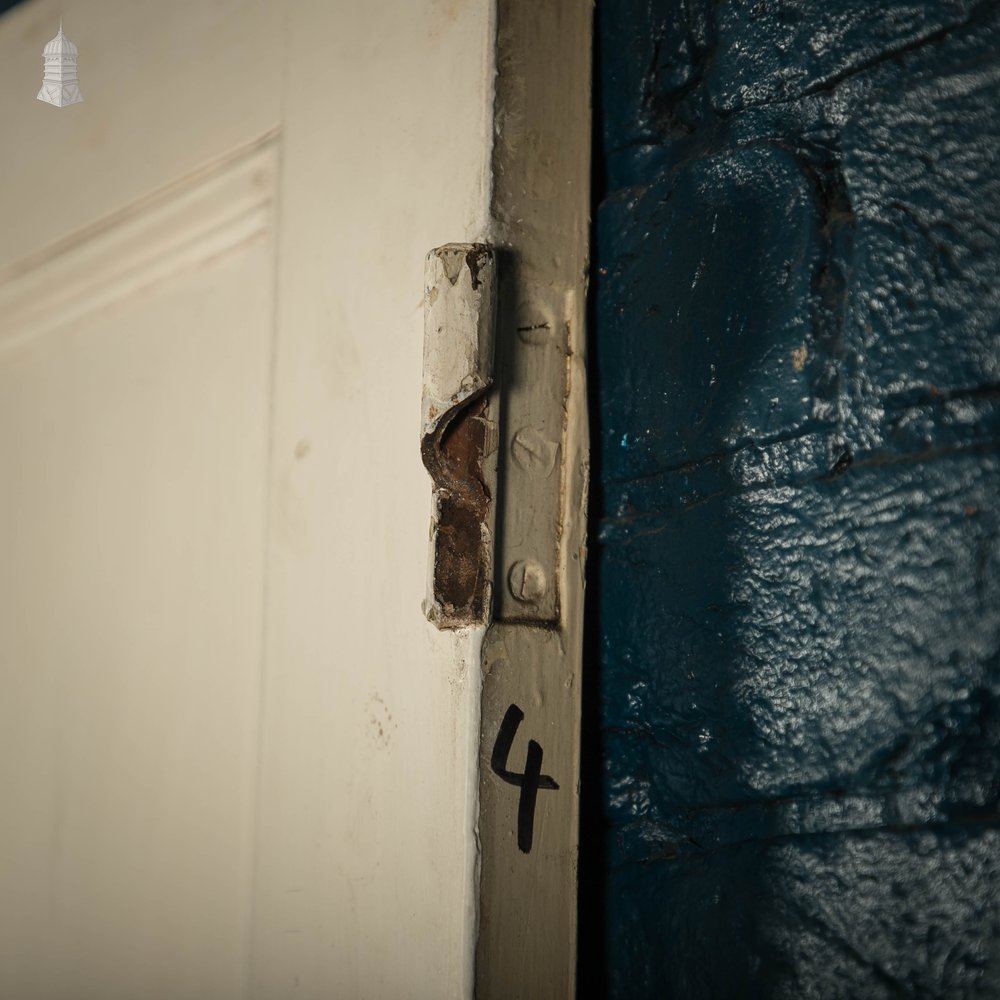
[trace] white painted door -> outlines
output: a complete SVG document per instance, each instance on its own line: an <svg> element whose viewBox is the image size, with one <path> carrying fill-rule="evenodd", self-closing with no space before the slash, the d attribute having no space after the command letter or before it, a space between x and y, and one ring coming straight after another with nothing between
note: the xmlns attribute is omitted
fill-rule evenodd
<svg viewBox="0 0 1000 1000"><path fill-rule="evenodd" d="M0 18L0 995L11 1000L223 1000L230 997L444 997L466 995L471 979L479 635L438 634L423 617L430 487L419 457L423 256L433 245L482 238L488 210L493 34L493 0L373 0L332 4L318 0L95 0L70 4L32 0ZM61 17L78 50L82 103L59 109L38 101L43 47Z"/></svg>

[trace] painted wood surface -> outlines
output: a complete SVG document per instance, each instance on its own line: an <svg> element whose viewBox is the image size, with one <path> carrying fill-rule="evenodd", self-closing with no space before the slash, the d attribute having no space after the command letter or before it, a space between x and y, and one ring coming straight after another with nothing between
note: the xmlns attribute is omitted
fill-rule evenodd
<svg viewBox="0 0 1000 1000"><path fill-rule="evenodd" d="M62 12L77 47L84 103L60 109L36 101L43 45L59 25L56 4L35 0L0 18L0 103L5 131L0 163L0 616L0 995L25 998L454 997L471 992L481 632L439 633L423 617L430 493L419 450L424 254L447 241L483 239L488 219L494 30L492 4L394 0L358 5L97 0Z"/></svg>
<svg viewBox="0 0 1000 1000"><path fill-rule="evenodd" d="M497 513L496 618L484 642L480 777L481 903L476 985L479 999L525 996L544 1000L574 996L576 971L579 736L587 484L589 451L586 405L585 312L589 198L591 5L585 0L563 0L546 4L511 0L499 4L497 103L498 140L494 151L493 232L499 262L498 359L500 386L500 504Z"/></svg>
<svg viewBox="0 0 1000 1000"><path fill-rule="evenodd" d="M602 190L597 227L597 391L600 407L600 639L602 775L601 885L592 902L604 921L583 967L604 995L624 998L997 997L1000 980L1000 766L999 298L1000 228L998 7L993 2L705 2L608 0L600 5Z"/></svg>

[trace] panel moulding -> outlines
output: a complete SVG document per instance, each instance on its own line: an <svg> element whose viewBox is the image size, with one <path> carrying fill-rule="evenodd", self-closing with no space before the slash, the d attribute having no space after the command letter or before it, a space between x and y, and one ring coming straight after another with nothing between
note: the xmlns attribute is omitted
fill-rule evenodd
<svg viewBox="0 0 1000 1000"><path fill-rule="evenodd" d="M156 284L177 273L206 263L273 230L279 154L279 134L276 128L248 144L223 155L177 181L129 205L53 245L0 269L0 353Z"/></svg>

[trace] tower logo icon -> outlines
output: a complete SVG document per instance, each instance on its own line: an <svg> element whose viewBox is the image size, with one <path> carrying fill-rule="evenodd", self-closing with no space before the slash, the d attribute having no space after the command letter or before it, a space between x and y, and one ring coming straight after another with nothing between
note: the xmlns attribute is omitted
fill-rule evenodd
<svg viewBox="0 0 1000 1000"><path fill-rule="evenodd" d="M64 35L61 19L59 33L45 45L43 50L44 66L44 76L42 86L37 96L38 100L60 107L82 101L77 75L78 48Z"/></svg>

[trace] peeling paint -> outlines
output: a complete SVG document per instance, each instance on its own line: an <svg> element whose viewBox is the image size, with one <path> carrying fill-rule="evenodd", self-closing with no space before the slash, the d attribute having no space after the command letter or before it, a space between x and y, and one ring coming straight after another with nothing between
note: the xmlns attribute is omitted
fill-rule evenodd
<svg viewBox="0 0 1000 1000"><path fill-rule="evenodd" d="M490 396L493 377L494 261L490 248L480 244L454 244L439 248L428 255L425 300L424 390L421 456L433 482L434 502L432 518L429 593L424 609L429 619L440 628L458 628L488 621L492 594L496 431Z"/></svg>

